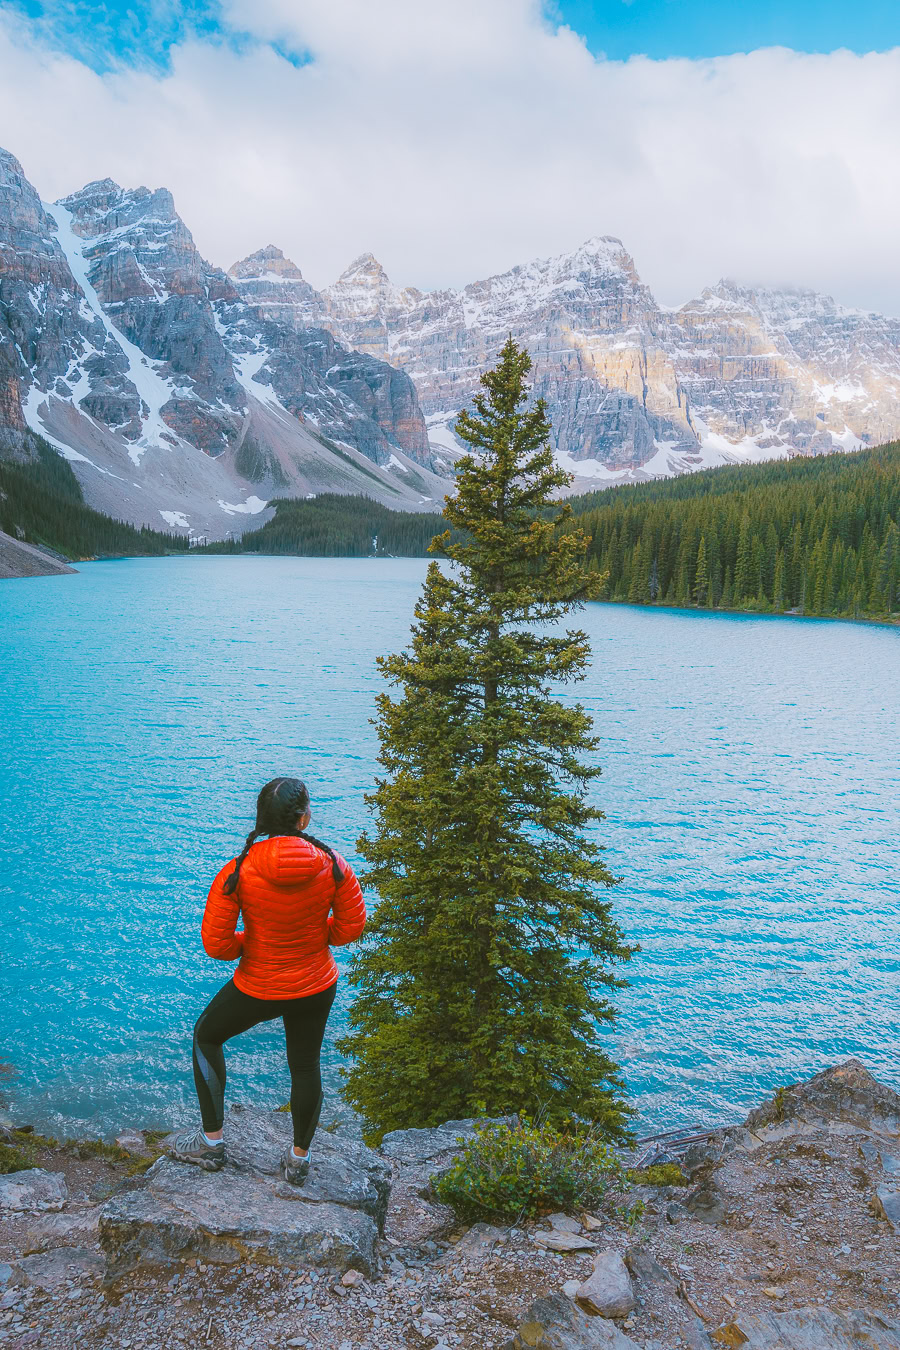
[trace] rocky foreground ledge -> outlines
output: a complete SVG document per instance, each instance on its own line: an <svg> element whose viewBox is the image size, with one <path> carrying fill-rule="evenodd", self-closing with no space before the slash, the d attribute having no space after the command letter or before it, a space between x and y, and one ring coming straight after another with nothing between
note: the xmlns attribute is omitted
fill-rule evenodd
<svg viewBox="0 0 900 1350"><path fill-rule="evenodd" d="M11 1350L164 1350L190 1345L221 1350L583 1350L718 1350L723 1347L769 1350L900 1350L900 1098L852 1060L776 1094L738 1126L718 1131L687 1152L685 1186L634 1187L616 1213L557 1215L511 1227L463 1226L430 1195L429 1177L448 1163L472 1122L387 1134L378 1153L337 1131L317 1135L309 1184L300 1192L280 1181L276 1161L289 1133L288 1116L233 1106L226 1121L229 1165L214 1175L161 1158L140 1176L129 1176L128 1152L113 1161L85 1151L37 1146L37 1167L0 1177L0 1345ZM136 1156L148 1149L144 1135L119 1137Z"/></svg>

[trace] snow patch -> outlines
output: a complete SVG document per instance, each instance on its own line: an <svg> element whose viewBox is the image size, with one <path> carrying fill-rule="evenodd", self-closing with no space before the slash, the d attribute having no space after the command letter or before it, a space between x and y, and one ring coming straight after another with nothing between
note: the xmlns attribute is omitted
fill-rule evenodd
<svg viewBox="0 0 900 1350"><path fill-rule="evenodd" d="M33 384L22 402L23 415L29 428L43 438L65 459L70 462L78 462L88 464L99 472L118 481L124 481L119 476L104 468L59 440L47 430L43 420L43 409L49 408L49 396Z"/></svg>
<svg viewBox="0 0 900 1350"><path fill-rule="evenodd" d="M108 334L123 352L128 363L127 377L134 386L142 402L141 417L143 432L138 441L129 446L128 453L134 465L139 464L142 454L149 448L171 448L173 433L161 417L161 409L173 397L172 385L160 375L140 349L128 340L106 315L96 291L89 280L87 261L84 256L84 244L92 242L77 236L72 226L73 212L58 203L44 207L57 223L56 235L73 275L83 292L93 315L101 320Z"/></svg>
<svg viewBox="0 0 900 1350"><path fill-rule="evenodd" d="M177 527L186 529L190 528L189 522L183 512L175 511L168 511L160 510L159 514L170 527Z"/></svg>
<svg viewBox="0 0 900 1350"><path fill-rule="evenodd" d="M251 494L243 504L234 504L218 499L218 504L222 511L229 515L240 514L256 515L267 507L268 502Z"/></svg>

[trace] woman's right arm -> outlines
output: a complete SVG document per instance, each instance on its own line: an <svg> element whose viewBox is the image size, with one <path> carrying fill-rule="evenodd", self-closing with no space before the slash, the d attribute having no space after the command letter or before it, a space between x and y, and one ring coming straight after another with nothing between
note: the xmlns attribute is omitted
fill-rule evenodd
<svg viewBox="0 0 900 1350"><path fill-rule="evenodd" d="M330 946L339 946L348 944L359 938L363 931L367 916L362 891L356 876L344 859L337 855L338 861L343 872L343 880L338 884L328 920L328 941Z"/></svg>
<svg viewBox="0 0 900 1350"><path fill-rule="evenodd" d="M236 931L240 910L240 906L236 893L231 895L224 893L224 883L234 870L234 859L222 869L213 882L208 895L201 930L201 939L204 950L211 957L222 960L236 960L242 955L244 933Z"/></svg>

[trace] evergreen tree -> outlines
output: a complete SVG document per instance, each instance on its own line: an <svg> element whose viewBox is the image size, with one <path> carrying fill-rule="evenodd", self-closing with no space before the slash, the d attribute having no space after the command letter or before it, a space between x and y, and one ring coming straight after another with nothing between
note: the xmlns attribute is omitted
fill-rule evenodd
<svg viewBox="0 0 900 1350"><path fill-rule="evenodd" d="M709 577L705 536L701 536L698 548L694 586L694 595L698 606L704 607L709 604Z"/></svg>
<svg viewBox="0 0 900 1350"><path fill-rule="evenodd" d="M603 894L614 881L586 829L603 817L587 800L587 789L599 770L589 759L596 745L585 709L551 697L551 684L581 679L591 653L584 633L547 627L597 592L600 578L584 567L585 536L568 525L569 508L553 502L568 477L554 464L543 402L526 407L529 356L510 340L455 431L472 449L457 462L457 494L445 508L446 519L462 533L455 543L446 533L432 546L455 565L450 575L432 563L418 604L410 648L380 663L399 696L380 695L377 720L384 773L369 801L376 827L358 843L380 901L350 977L358 992L341 1048L354 1059L346 1072L348 1098L367 1116L374 1134L402 1126L430 1125L486 1107L492 1113L542 1110L556 1123L577 1112L621 1137L628 1119L616 1066L605 1052L602 1033L617 1016L608 995L623 983L615 968L632 954Z"/></svg>
<svg viewBox="0 0 900 1350"><path fill-rule="evenodd" d="M773 584L773 606L778 611L784 611L784 555L783 550L779 548L776 555Z"/></svg>
<svg viewBox="0 0 900 1350"><path fill-rule="evenodd" d="M741 518L734 575L734 602L739 605L752 594L753 580L753 565L752 548L749 516L745 514Z"/></svg>

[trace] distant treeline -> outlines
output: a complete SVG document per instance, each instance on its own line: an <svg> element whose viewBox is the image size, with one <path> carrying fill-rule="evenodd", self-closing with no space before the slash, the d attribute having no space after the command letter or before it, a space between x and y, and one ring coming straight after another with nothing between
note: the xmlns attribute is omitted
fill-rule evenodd
<svg viewBox="0 0 900 1350"><path fill-rule="evenodd" d="M900 609L900 442L870 450L744 466L721 467L671 480L606 490L572 500L578 523L589 536L591 566L606 574L603 598L630 603L727 608L849 617L888 617Z"/></svg>
<svg viewBox="0 0 900 1350"><path fill-rule="evenodd" d="M433 537L448 527L440 514L393 511L366 497L324 494L310 499L281 499L271 502L276 511L274 518L256 530L245 533L240 540L209 544L204 551L222 553L245 553L361 557L376 555L424 557Z"/></svg>
<svg viewBox="0 0 900 1350"><path fill-rule="evenodd" d="M588 533L590 566L605 575L603 598L618 602L770 612L798 611L810 615L886 618L900 610L900 442L870 450L712 469L679 478L610 489L571 499L575 522ZM112 555L157 555L188 550L186 538L131 526L86 507L71 466L36 436L37 459L28 465L0 460L0 529L73 558ZM194 552L290 554L305 556L426 556L432 538L447 528L442 514L393 511L366 497L325 494L313 498L275 500L275 518L236 541L212 544Z"/></svg>
<svg viewBox="0 0 900 1350"><path fill-rule="evenodd" d="M34 436L31 442L36 458L26 463L0 459L0 530L75 560L100 556L158 556L172 551L187 552L188 540L144 528L136 528L85 506L81 488L69 464L42 437Z"/></svg>

